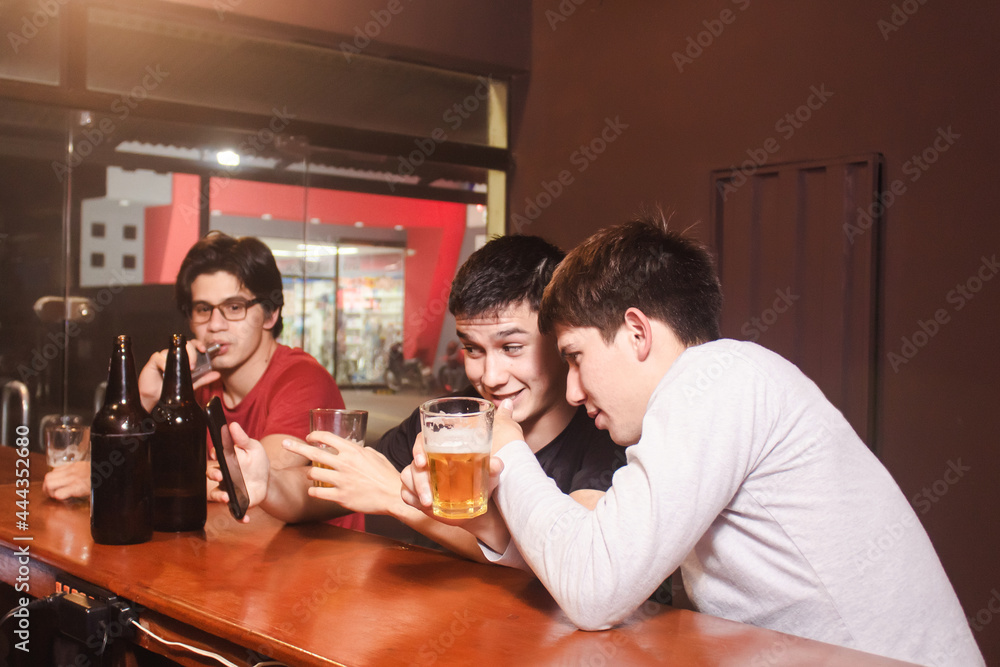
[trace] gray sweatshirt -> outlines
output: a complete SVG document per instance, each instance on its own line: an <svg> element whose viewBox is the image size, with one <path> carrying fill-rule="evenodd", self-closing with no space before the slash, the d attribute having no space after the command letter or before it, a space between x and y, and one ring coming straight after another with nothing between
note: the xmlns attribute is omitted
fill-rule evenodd
<svg viewBox="0 0 1000 667"><path fill-rule="evenodd" d="M504 555L482 548L494 562L531 568L574 623L583 629L603 629L614 625L640 606L658 585L679 566L688 596L700 612L919 664L975 666L984 663L952 587L917 516L893 479L813 382L785 359L755 344L723 340L686 349L661 380L646 408L640 441L627 449L627 465L615 472L612 487L592 512L556 490L524 443L510 443L497 453L505 465L495 497L513 538Z"/></svg>

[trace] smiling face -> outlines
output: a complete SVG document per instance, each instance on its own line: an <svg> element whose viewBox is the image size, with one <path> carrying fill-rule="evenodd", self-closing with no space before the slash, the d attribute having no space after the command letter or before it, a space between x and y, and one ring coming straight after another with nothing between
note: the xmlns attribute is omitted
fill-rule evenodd
<svg viewBox="0 0 1000 667"><path fill-rule="evenodd" d="M277 318L277 310L268 317L262 305L257 304L247 308L245 320L227 321L218 308L214 309L209 320L202 323L190 323L193 334L207 346L217 343L221 345L220 351L212 360L212 367L224 375L244 365L247 361L266 354L267 343L273 340L269 332ZM202 303L216 306L232 299L254 300L254 295L235 276L227 272L221 271L197 276L191 285L191 295L192 305Z"/></svg>
<svg viewBox="0 0 1000 667"><path fill-rule="evenodd" d="M543 335L538 331L537 314L524 301L493 316L456 316L457 335L465 347L465 368L468 379L483 397L497 404L507 397L513 401L513 418L521 424L527 443L536 451L556 437L568 423L574 411L565 401L565 367L559 356L553 335Z"/></svg>
<svg viewBox="0 0 1000 667"><path fill-rule="evenodd" d="M573 405L584 405L598 428L608 431L615 443L626 446L637 443L641 434L642 422L651 393L642 379L643 374L625 328L621 329L610 343L606 343L596 327L573 327L556 325L558 349L568 364L566 400Z"/></svg>

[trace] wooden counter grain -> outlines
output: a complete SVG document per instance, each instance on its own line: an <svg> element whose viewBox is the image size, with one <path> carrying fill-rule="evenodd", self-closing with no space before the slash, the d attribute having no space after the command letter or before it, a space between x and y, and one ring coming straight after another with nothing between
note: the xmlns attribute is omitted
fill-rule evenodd
<svg viewBox="0 0 1000 667"><path fill-rule="evenodd" d="M0 579L12 584L18 569L16 550L30 544L31 595L38 597L53 593L57 574L64 572L111 591L139 605L141 622L156 632L218 650L243 665L269 657L293 665L611 664L746 665L899 665L903 663L684 610L647 603L618 628L602 632L577 631L539 582L525 572L475 563L375 536L319 524L287 526L258 510L250 511L250 524L236 523L222 505L210 504L206 529L197 533L155 533L152 542L128 546L95 545L90 537L88 503L65 504L45 498L39 481L45 460L33 457L28 529L17 528L13 449L0 446ZM137 643L187 665L215 664L141 637Z"/></svg>

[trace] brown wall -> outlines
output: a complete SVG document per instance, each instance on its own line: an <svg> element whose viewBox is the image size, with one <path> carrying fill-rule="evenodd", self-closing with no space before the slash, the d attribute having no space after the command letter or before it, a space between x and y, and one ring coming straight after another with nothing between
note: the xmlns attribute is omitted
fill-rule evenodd
<svg viewBox="0 0 1000 667"><path fill-rule="evenodd" d="M584 1L565 21L548 22L561 4L555 0L535 0L530 86L514 144L517 166L510 198L511 214L538 214L525 201L549 205L523 231L542 234L567 247L604 225L621 221L643 203L675 208L678 227L701 221L695 232L709 241L709 171L739 164L773 137L780 148L768 162L796 161L879 151L885 155L885 187L899 179L906 190L889 206L885 218L880 370L880 456L908 497L929 492L914 502L990 661L1000 665L1000 621L987 605L1000 603L998 480L1000 476L997 324L1000 278L990 280L968 301L953 289L982 272L992 278L998 268L980 268L1000 253L999 188L992 171L1000 146L1000 88L998 84L1000 7L986 0L964 3L964 10L928 0L847 0L840 2L772 2L716 0L693 3ZM909 361L892 369L887 353L901 354L903 343L940 309L945 321ZM718 36L680 71L672 56L716 21L724 10L732 11ZM916 181L904 163L933 145L940 128L958 135ZM627 126L586 169L576 150L599 136L609 117ZM812 87L832 93L792 135L779 121L808 101ZM573 179L551 203L544 195L564 169ZM900 27L883 37L878 21L891 22L895 6Z"/></svg>
<svg viewBox="0 0 1000 667"><path fill-rule="evenodd" d="M534 0L531 17L527 1L478 3L450 0L411 4L402 0L403 9L381 32L372 48L387 54L397 48L426 53L428 62L497 71L532 70L515 88L513 122L515 163L509 212L531 220L522 231L543 234L567 248L603 225L620 221L645 203L674 208L679 227L700 220L694 232L712 242L709 220L709 171L741 164L766 145L779 148L767 158L772 163L879 152L885 156L885 187L898 180L904 189L885 214L879 394L879 454L921 517L955 586L989 662L1000 664L1000 621L988 607L1000 602L998 479L1000 475L997 373L1000 355L994 342L1000 280L988 280L970 300L951 290L997 271L982 262L1000 253L999 188L990 169L1000 146L1000 90L995 73L1000 67L1000 7L988 0L974 0L957 9L936 0L844 0L837 2L731 0L673 3L656 0ZM238 13L349 35L389 2L319 3L296 0L274 5L264 0L227 0ZM903 354L903 336L911 340L937 312L944 321L906 363L891 366L887 353ZM831 93L798 128L780 121L808 101L814 88ZM599 137L610 119L620 130L592 162L578 150ZM911 157L927 150L935 160L915 181ZM688 37L707 44L679 69L674 55L689 49ZM935 156L934 141L950 128L954 138ZM175 0L212 9L226 0Z"/></svg>

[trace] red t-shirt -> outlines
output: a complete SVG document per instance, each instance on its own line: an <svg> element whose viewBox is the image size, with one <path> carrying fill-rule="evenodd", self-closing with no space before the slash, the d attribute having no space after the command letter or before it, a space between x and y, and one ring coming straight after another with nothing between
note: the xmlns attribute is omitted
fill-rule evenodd
<svg viewBox="0 0 1000 667"><path fill-rule="evenodd" d="M216 395L221 398L228 421L238 423L251 438L259 439L271 434L285 434L304 439L309 432L309 411L313 408L345 408L344 400L333 378L312 356L300 349L278 344L265 373L251 390L235 408L225 405L221 380L199 389L197 399L204 406ZM334 525L364 531L364 514L354 513L328 522Z"/></svg>

